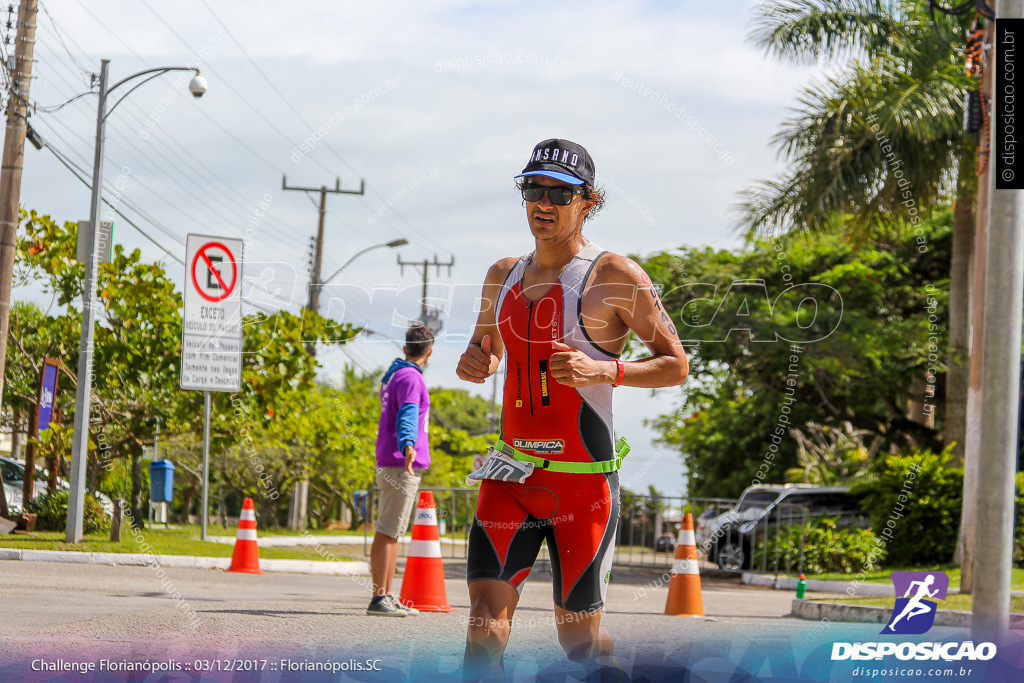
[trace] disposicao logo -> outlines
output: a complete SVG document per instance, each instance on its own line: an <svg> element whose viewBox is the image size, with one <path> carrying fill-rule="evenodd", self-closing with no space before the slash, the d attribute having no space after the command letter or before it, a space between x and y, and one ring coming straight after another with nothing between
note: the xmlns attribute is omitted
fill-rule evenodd
<svg viewBox="0 0 1024 683"><path fill-rule="evenodd" d="M896 601L892 616L881 634L917 635L926 633L933 626L937 608L937 600L946 601L949 584L949 576L943 572L924 572L907 571L890 573L890 577L894 584Z"/></svg>
<svg viewBox="0 0 1024 683"><path fill-rule="evenodd" d="M891 616L881 635L918 635L926 633L934 624L938 602L946 599L949 586L949 577L943 572L921 572L907 571L890 573L890 577L894 584L896 603ZM993 658L997 652L995 644L988 642L980 643L951 641L947 642L883 642L833 643L831 660L879 660L889 655L901 660L985 661Z"/></svg>

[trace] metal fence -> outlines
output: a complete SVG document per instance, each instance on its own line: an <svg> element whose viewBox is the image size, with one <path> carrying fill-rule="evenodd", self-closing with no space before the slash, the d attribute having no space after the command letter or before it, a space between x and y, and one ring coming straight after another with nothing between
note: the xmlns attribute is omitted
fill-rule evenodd
<svg viewBox="0 0 1024 683"><path fill-rule="evenodd" d="M808 523L823 518L833 519L837 529L866 526L863 515L852 512L847 508L816 508L813 512L803 505L779 504L764 513L765 508L752 508L748 511L729 511L712 521L703 536L698 532L698 546L707 560L723 570L735 572L750 571L779 574L780 568L795 567L798 574L803 572Z"/></svg>
<svg viewBox="0 0 1024 683"><path fill-rule="evenodd" d="M684 512L693 514L698 553L705 566L738 573L742 571L778 572L780 566L796 565L802 570L806 522L827 515L836 518L838 527L857 526L861 520L848 512L819 510L812 515L804 506L779 504L765 516L762 509L747 513L736 511L737 499L701 498L621 493L619 519L613 564L625 567L671 568L674 560L676 543ZM420 490L434 492L442 556L459 560L467 557L469 534L477 502L478 488L426 488ZM378 489L370 489L366 519L375 520ZM369 553L372 534L367 524L364 528L364 554ZM795 534L799 528L799 541L782 544L783 534ZM546 543L538 557L541 569L546 565L548 558ZM400 541L399 554L405 556L409 534ZM776 551L782 545L786 553Z"/></svg>
<svg viewBox="0 0 1024 683"><path fill-rule="evenodd" d="M675 545L684 510L693 513L695 520L725 511L735 505L735 500L622 494L620 519L616 539L614 563L623 566L652 567L671 567L674 557ZM449 488L425 487L420 490L433 492L436 506L442 557L463 559L467 557L469 531L474 517L479 488ZM367 501L367 520L376 520L379 489L370 489ZM368 554L373 534L366 524L364 528L364 553ZM400 541L399 553L405 555L409 534ZM548 559L546 544L538 558L542 563Z"/></svg>
<svg viewBox="0 0 1024 683"><path fill-rule="evenodd" d="M456 488L422 487L419 491L431 491L434 495L441 545L442 558L467 558L468 538L476 507L478 488ZM372 536L369 527L377 517L377 503L380 489L375 487L368 492L366 515L368 523L364 525L364 554L368 555ZM405 537L399 540L399 555L405 557L411 533L411 526Z"/></svg>

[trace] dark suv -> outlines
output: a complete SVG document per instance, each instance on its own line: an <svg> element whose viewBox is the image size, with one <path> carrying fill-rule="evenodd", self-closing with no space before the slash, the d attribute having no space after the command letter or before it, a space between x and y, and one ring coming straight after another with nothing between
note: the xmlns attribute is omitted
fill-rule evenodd
<svg viewBox="0 0 1024 683"><path fill-rule="evenodd" d="M748 487L741 496L736 507L715 519L710 526L707 539L708 557L723 569L739 570L752 568L756 545L764 542L765 535L775 532L783 525L794 525L819 517L836 517L838 528L866 528L870 525L867 514L862 510L858 501L846 487L822 487L798 484L762 485Z"/></svg>

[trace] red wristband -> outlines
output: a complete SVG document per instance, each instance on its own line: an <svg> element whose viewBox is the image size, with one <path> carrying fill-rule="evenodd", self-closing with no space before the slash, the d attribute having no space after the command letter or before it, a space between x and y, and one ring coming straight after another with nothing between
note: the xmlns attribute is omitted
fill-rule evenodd
<svg viewBox="0 0 1024 683"><path fill-rule="evenodd" d="M615 381L612 385L612 387L616 387L620 386L624 378L624 363L618 359L614 359L617 367L617 377Z"/></svg>

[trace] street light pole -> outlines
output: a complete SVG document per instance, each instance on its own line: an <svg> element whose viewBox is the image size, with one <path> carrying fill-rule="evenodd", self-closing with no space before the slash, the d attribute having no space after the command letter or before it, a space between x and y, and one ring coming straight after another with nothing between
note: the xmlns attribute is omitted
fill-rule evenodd
<svg viewBox="0 0 1024 683"><path fill-rule="evenodd" d="M367 252L374 249L387 247L394 248L408 244L408 239L400 238L386 243L377 244L363 249L357 252L351 257L331 275L318 284L319 288L327 284L339 274L358 257Z"/></svg>
<svg viewBox="0 0 1024 683"><path fill-rule="evenodd" d="M188 87L193 95L200 98L206 89L206 83L196 67L161 67L149 69L130 75L107 89L109 60L105 59L101 61L99 81L94 159L89 218L89 242L82 296L82 320L77 377L74 429L72 444L71 475L66 528L66 542L79 544L83 537L84 507L93 370L94 334L96 313L97 243L102 186L106 118L131 92L147 81L169 71L192 71L196 73ZM149 76L130 89L107 112L107 98L111 91L144 74Z"/></svg>
<svg viewBox="0 0 1024 683"><path fill-rule="evenodd" d="M96 240L102 190L102 175L104 155L107 85L109 60L103 59L100 70L93 172L90 205L90 232L82 299L82 319L76 393L76 407L72 446L71 475L66 527L66 542L79 544L83 536L84 508L84 494L88 448L92 377L95 314L95 294L97 273Z"/></svg>

